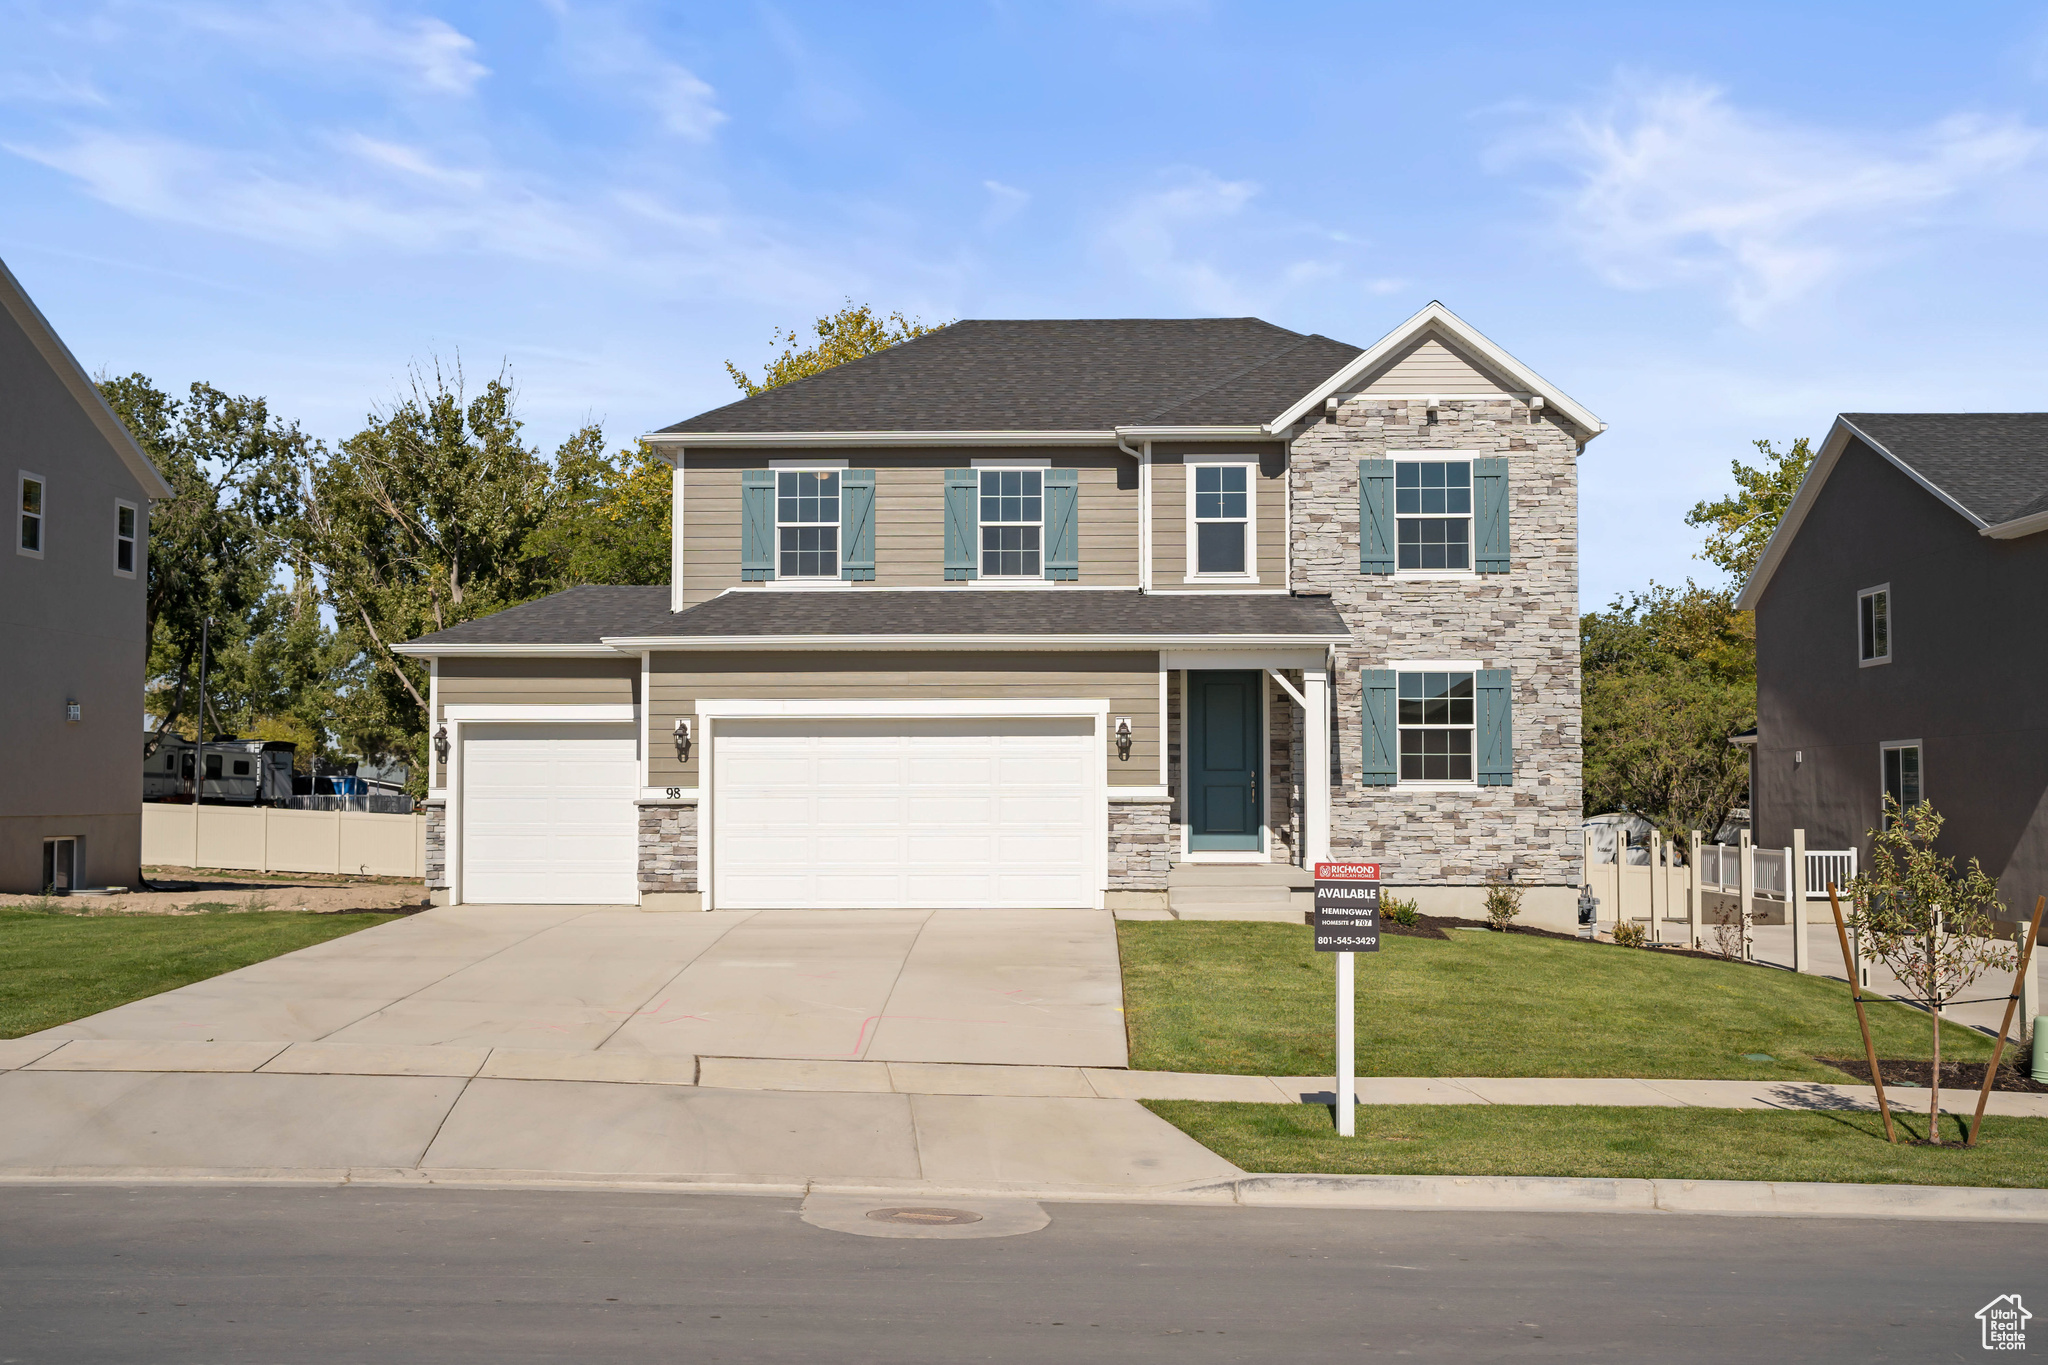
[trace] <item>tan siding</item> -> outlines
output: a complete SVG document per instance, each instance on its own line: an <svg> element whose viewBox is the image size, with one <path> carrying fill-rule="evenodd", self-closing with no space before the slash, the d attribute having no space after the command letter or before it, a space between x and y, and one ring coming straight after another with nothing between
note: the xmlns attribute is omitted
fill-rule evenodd
<svg viewBox="0 0 2048 1365"><path fill-rule="evenodd" d="M1489 375L1477 360L1464 355L1432 336L1427 337L1372 376L1357 392L1401 394L1494 394L1507 392L1497 380Z"/></svg>
<svg viewBox="0 0 2048 1365"><path fill-rule="evenodd" d="M1130 716L1135 740L1129 762L1119 761L1108 735L1104 744L1108 781L1113 786L1150 786L1158 784L1158 654L1139 652L1064 653L860 652L832 654L804 651L764 651L713 655L673 653L654 655L650 686L650 733L658 737L671 733L676 717L692 715L700 698L795 699L946 699L1107 698L1111 717ZM671 745L656 741L650 755L650 782L656 786L697 786L699 749L686 764L677 762Z"/></svg>
<svg viewBox="0 0 2048 1365"><path fill-rule="evenodd" d="M1154 587L1161 590L1243 590L1247 587L1286 588L1287 486L1284 449L1276 443L1227 453L1259 460L1254 507L1258 584L1183 582L1191 571L1187 538L1188 482L1184 458L1208 453L1225 454L1219 447L1155 447L1153 453Z"/></svg>
<svg viewBox="0 0 2048 1365"><path fill-rule="evenodd" d="M439 665L438 704L444 708L450 705L564 705L635 704L638 700L640 659L622 656L616 659L524 657L441 658ZM445 781L437 758L430 783L438 788Z"/></svg>
<svg viewBox="0 0 2048 1365"><path fill-rule="evenodd" d="M970 467L978 452L963 450L931 451L878 450L849 453L848 466L877 470L876 587L934 587L944 582L944 470ZM803 458L804 451L685 454L684 537L685 603L693 606L739 583L740 529L739 483L741 470L767 468L771 458ZM1135 586L1137 579L1137 493L1130 459L1118 453L1068 448L1003 451L1003 455L1050 458L1054 467L1080 470L1080 583L1101 586Z"/></svg>

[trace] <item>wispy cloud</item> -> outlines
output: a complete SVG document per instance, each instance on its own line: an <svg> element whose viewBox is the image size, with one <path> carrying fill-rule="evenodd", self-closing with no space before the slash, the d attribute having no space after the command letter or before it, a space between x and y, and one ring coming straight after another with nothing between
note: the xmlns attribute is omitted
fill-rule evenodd
<svg viewBox="0 0 2048 1365"><path fill-rule="evenodd" d="M25 71L0 72L0 103L16 103L58 106L104 108L110 103L90 80L46 70L33 72Z"/></svg>
<svg viewBox="0 0 2048 1365"><path fill-rule="evenodd" d="M344 0L274 0L253 6L182 4L162 7L167 22L216 35L256 54L305 66L309 72L323 66L373 67L388 73L417 90L444 95L467 95L490 71L478 60L476 42L438 17L388 16L372 5Z"/></svg>
<svg viewBox="0 0 2048 1365"><path fill-rule="evenodd" d="M718 106L716 90L687 67L660 54L652 38L634 28L618 11L601 5L572 5L566 0L546 0L559 25L561 47L571 69L603 93L643 105L655 115L666 132L691 141L706 142L728 117Z"/></svg>
<svg viewBox="0 0 2048 1365"><path fill-rule="evenodd" d="M1565 111L1504 139L1492 152L1496 170L1533 160L1563 165L1575 184L1556 198L1557 227L1602 277L1625 289L1703 281L1719 291L1737 316L1752 325L1827 281L1897 251L1908 231L2038 159L2045 132L2016 119L1960 114L1907 134L1858 136L1764 117L1732 105L1720 89L1690 80L1627 85L1596 109Z"/></svg>
<svg viewBox="0 0 2048 1365"><path fill-rule="evenodd" d="M1255 210L1263 188L1250 180L1227 180L1203 168L1175 172L1160 188L1131 197L1098 234L1098 248L1124 268L1192 310L1223 313L1254 313L1293 291L1334 280L1345 274L1345 263L1327 250L1347 245L1337 235L1303 222L1291 211L1276 217ZM1302 241L1311 240L1321 249L1302 255Z"/></svg>
<svg viewBox="0 0 2048 1365"><path fill-rule="evenodd" d="M994 179L985 179L982 184L988 195L988 206L983 215L982 224L985 229L1000 226L1021 212L1030 204L1032 197L1028 192Z"/></svg>

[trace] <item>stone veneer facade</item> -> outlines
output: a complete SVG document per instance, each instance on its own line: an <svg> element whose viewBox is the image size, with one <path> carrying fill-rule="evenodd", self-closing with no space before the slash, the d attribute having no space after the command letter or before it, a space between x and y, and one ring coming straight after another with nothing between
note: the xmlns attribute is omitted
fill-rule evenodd
<svg viewBox="0 0 2048 1365"><path fill-rule="evenodd" d="M425 816L424 840L425 848L425 885L430 890L446 890L449 885L447 874L446 835L447 816L445 800L423 802L421 808Z"/></svg>
<svg viewBox="0 0 2048 1365"><path fill-rule="evenodd" d="M1107 888L1113 892L1135 891L1164 892L1176 845L1177 833L1169 803L1155 801L1137 802L1111 801L1108 806L1108 828Z"/></svg>
<svg viewBox="0 0 2048 1365"><path fill-rule="evenodd" d="M647 803L638 807L639 888L643 896L653 893L694 893L698 892L698 815L695 803Z"/></svg>
<svg viewBox="0 0 2048 1365"><path fill-rule="evenodd" d="M1581 880L1580 687L1577 584L1577 440L1565 427L1514 399L1444 401L1433 424L1420 404L1358 396L1292 442L1291 586L1329 591L1352 631L1353 643L1338 653L1336 742L1342 769L1332 794L1332 852L1339 857L1371 857L1386 863L1388 885L1466 889L1450 899L1476 905L1479 885L1495 869L1515 869L1530 911L1567 906ZM1361 785L1361 671L1406 660L1472 659L1512 671L1514 780L1510 787L1431 791ZM1510 573L1450 579L1407 579L1359 573L1359 459L1420 450L1455 450L1508 458L1510 487Z"/></svg>

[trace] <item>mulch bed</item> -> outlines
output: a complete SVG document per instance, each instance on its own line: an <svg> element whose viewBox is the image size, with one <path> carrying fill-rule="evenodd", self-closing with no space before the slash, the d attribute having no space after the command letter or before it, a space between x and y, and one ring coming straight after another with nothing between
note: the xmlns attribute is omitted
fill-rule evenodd
<svg viewBox="0 0 2048 1365"><path fill-rule="evenodd" d="M1901 1059L1879 1058L1881 1073L1887 1086L1901 1085L1927 1087L1930 1077L1930 1062L1925 1059ZM1987 1063L1944 1061L1941 1068L1941 1085L1943 1089L1979 1090L1983 1083ZM2009 1043L2008 1050L1993 1086L1993 1090L2048 1094L2048 1086L2034 1081L2016 1063ZM1816 1057L1815 1060L1849 1074L1867 1085L1871 1078L1868 1062L1863 1057L1847 1058Z"/></svg>

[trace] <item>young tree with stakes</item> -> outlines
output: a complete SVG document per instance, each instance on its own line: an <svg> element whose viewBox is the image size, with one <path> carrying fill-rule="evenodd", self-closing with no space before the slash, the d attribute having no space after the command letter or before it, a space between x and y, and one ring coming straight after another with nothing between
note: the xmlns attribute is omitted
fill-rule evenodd
<svg viewBox="0 0 2048 1365"><path fill-rule="evenodd" d="M1848 889L1855 905L1848 922L1862 937L1866 952L1885 964L1929 1011L1933 1041L1930 1080L1929 1142L1940 1145L1941 1012L1989 969L2010 970L2016 965L2016 949L1996 939L1993 915L2000 906L1997 884L1972 857L1965 873L1956 873L1956 859L1934 850L1944 821L1929 802L1902 809L1894 797L1886 797L1884 829L1870 832L1872 848L1869 870L1852 881Z"/></svg>

